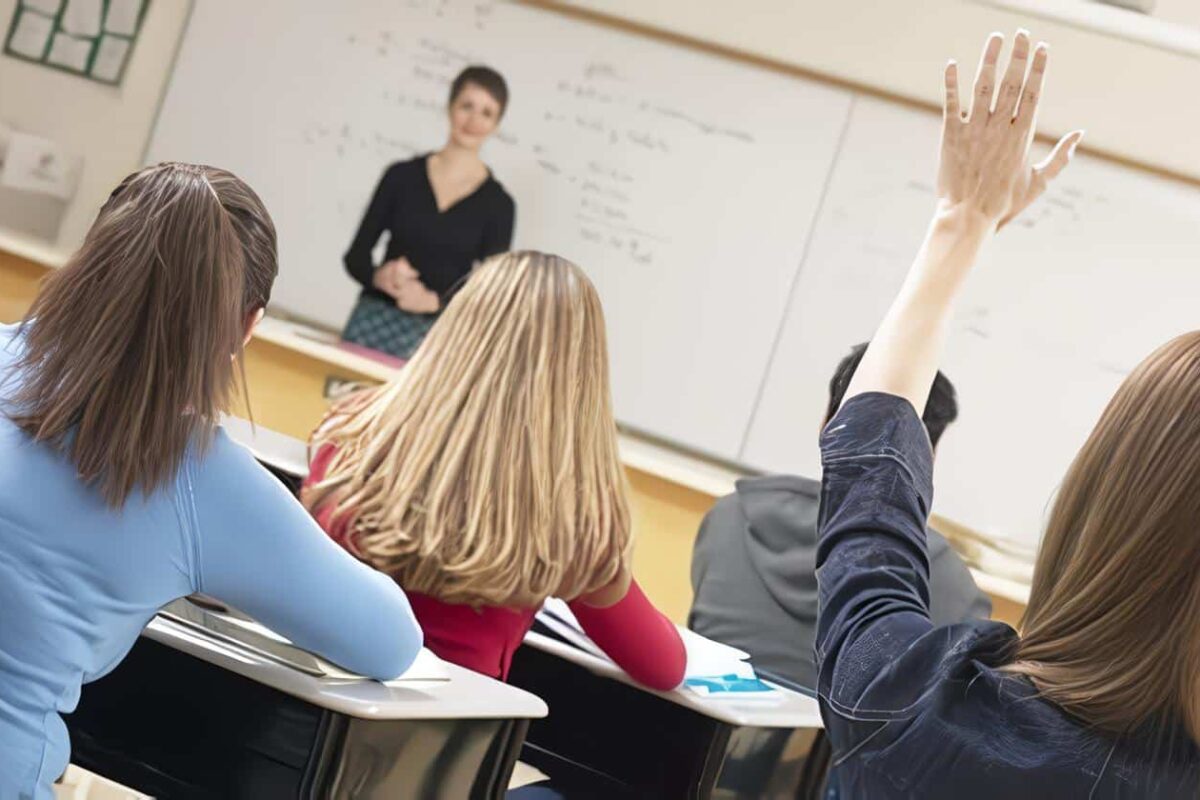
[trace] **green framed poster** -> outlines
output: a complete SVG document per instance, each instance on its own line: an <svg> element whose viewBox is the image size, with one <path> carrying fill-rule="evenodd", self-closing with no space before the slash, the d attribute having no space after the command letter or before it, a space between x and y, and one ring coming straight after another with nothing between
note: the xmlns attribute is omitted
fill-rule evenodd
<svg viewBox="0 0 1200 800"><path fill-rule="evenodd" d="M5 39L4 54L112 85L120 85L129 59L151 0L18 0Z"/></svg>

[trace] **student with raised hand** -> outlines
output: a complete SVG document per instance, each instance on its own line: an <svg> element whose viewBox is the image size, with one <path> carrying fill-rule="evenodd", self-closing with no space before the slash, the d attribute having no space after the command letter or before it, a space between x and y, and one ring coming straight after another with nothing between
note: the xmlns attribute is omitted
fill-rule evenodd
<svg viewBox="0 0 1200 800"><path fill-rule="evenodd" d="M277 270L274 225L254 191L228 171L186 164L161 164L130 175L112 192L78 251L45 281L28 315L19 326L0 326L0 797L47 798L69 762L69 735L60 714L74 710L82 685L114 669L160 606L199 591L234 605L290 639L356 672L384 680L405 670L421 646L421 634L402 591L334 546L301 506L245 450L231 442L217 425L232 393L244 343L264 311Z"/></svg>
<svg viewBox="0 0 1200 800"><path fill-rule="evenodd" d="M1048 54L1021 31L995 93L1001 38L993 35L984 52L968 114L960 114L956 68L948 65L937 210L911 272L865 353L841 409L822 434L824 481L820 526L818 639L819 695L844 797L1190 797L1200 789L1200 535L1200 332L1170 341L1142 362L1119 388L1068 472L1053 504L1034 573L1030 602L1019 633L998 622L973 622L936 628L929 621L925 527L931 500L931 451L919 416L941 357L955 299L981 248L999 227L1022 210L1067 163L1081 133L1065 136L1045 162L1031 168L1027 160ZM1020 420L995 420L1018 429Z"/></svg>
<svg viewBox="0 0 1200 800"><path fill-rule="evenodd" d="M677 628L650 604L631 577L632 534L626 483L617 452L616 426L612 415L604 319L597 292L582 270L562 258L531 251L494 256L474 271L405 368L390 383L346 399L314 434L315 457L301 497L331 536L359 558L394 577L407 591L431 649L443 658L502 680L538 609L550 596L567 600L588 635L636 680L655 689L671 689L682 681L686 657Z"/></svg>
<svg viewBox="0 0 1200 800"><path fill-rule="evenodd" d="M815 569L821 482L796 475L774 474L740 479L734 493L721 498L705 516L693 550L691 577L694 596L688 627L702 635L749 652L756 670L810 691L817 684L814 651L818 602ZM927 532L931 617L935 624L947 624L970 618L988 618L991 612L991 601L978 589L967 566L942 535L930 528ZM936 375L922 418L933 449L959 413L955 388L941 372ZM824 425L837 411L867 346L859 343L839 363L831 379Z"/></svg>

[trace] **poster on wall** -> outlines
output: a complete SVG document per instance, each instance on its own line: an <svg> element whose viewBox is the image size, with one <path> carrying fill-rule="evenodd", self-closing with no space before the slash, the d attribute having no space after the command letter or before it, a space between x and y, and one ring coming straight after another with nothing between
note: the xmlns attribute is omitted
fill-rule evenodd
<svg viewBox="0 0 1200 800"><path fill-rule="evenodd" d="M4 55L40 64L106 84L120 85L129 58L140 31L150 0L18 0L5 38Z"/></svg>

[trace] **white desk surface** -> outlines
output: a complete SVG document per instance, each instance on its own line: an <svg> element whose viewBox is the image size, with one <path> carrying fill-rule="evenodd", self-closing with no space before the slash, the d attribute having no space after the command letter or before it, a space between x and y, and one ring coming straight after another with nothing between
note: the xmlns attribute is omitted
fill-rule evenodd
<svg viewBox="0 0 1200 800"><path fill-rule="evenodd" d="M639 686L622 670L614 664L556 639L531 631L524 637L525 644L586 668L597 675L622 682L718 721L740 727L785 728L823 728L817 701L806 695L772 684L780 696L771 700L755 700L709 699L684 689L661 692Z"/></svg>
<svg viewBox="0 0 1200 800"><path fill-rule="evenodd" d="M547 705L537 696L453 664L444 664L450 680L420 680L388 685L366 679L350 680L310 675L269 658L251 646L242 647L170 618L156 616L143 631L143 636L214 665L296 697L314 705L361 719L376 720L491 719L529 719L546 717Z"/></svg>
<svg viewBox="0 0 1200 800"><path fill-rule="evenodd" d="M305 442L259 425L252 425L248 420L230 415L222 417L221 425L233 441L248 449L255 458L261 462L266 462L290 474L302 478L308 475L308 448Z"/></svg>

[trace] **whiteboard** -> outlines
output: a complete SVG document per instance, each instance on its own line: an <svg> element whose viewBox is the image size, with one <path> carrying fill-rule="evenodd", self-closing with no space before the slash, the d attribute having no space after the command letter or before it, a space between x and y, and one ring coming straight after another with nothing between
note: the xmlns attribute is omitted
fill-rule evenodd
<svg viewBox="0 0 1200 800"><path fill-rule="evenodd" d="M943 436L936 459L935 511L989 535L1031 549L1038 541L1049 501L1073 457L1122 379L1142 358L1169 338L1197 327L1200 292L1200 189L1081 155L1042 200L994 240L971 277L959 303L943 370L959 390L960 418ZM817 431L825 410L828 379L852 344L869 339L899 286L923 236L934 202L933 185L940 120L934 113L858 97L787 313L768 380L741 459L762 469L820 475Z"/></svg>
<svg viewBox="0 0 1200 800"><path fill-rule="evenodd" d="M195 5L148 152L148 159L205 162L235 170L260 192L278 227L282 268L272 305L340 329L358 292L340 264L375 183L388 163L440 147L446 138L445 105L449 79L468 62L488 63L506 75L513 99L500 131L483 156L518 204L515 246L557 252L584 267L599 288L607 317L616 413L622 423L716 456L736 458L744 437L851 101L847 92L525 6L491 2L439 0L206 0Z"/></svg>

